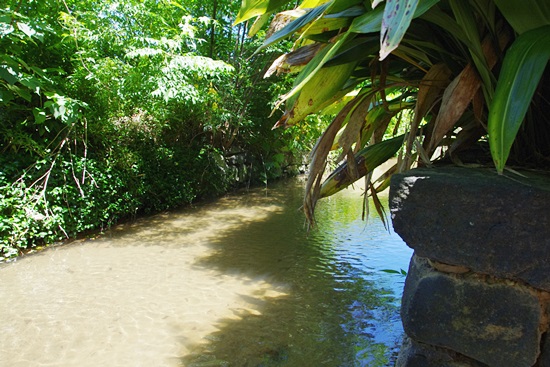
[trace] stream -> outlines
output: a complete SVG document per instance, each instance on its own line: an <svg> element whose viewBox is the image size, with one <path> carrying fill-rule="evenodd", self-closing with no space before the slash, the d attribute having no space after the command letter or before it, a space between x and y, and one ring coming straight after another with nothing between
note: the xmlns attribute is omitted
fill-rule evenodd
<svg viewBox="0 0 550 367"><path fill-rule="evenodd" d="M164 213L118 226L99 236L52 248L0 265L0 367L57 366L185 366L189 367L228 366L240 367L279 366L305 367L312 366L372 367L393 366L403 333L399 315L399 304L405 276L384 271L406 269L412 252L395 233L387 231L372 209L368 222L361 221L362 191L350 189L318 202L317 225L308 234L300 208L304 184L303 179L297 178L271 184L267 187L245 190L174 212Z"/></svg>

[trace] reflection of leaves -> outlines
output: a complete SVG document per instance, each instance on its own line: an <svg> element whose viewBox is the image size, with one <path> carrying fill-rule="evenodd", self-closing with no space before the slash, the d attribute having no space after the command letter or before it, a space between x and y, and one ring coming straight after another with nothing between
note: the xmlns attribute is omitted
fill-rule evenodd
<svg viewBox="0 0 550 367"><path fill-rule="evenodd" d="M383 269L380 271L390 274L395 274L405 276L407 275L407 272L405 270L401 269L398 271L399 270L389 269Z"/></svg>

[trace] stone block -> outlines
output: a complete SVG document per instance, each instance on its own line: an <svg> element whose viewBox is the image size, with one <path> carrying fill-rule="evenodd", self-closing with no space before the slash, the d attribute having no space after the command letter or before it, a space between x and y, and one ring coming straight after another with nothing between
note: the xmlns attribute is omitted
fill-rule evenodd
<svg viewBox="0 0 550 367"><path fill-rule="evenodd" d="M527 178L507 172L506 176L498 176L494 169L477 169L453 167L440 167L432 169L417 169L392 176L390 195L390 204L394 229L417 254L446 264L466 266L476 272L494 275L498 277L524 281L537 288L550 291L550 204L550 176L531 172L522 172Z"/></svg>
<svg viewBox="0 0 550 367"><path fill-rule="evenodd" d="M525 286L508 282L492 280L484 280L475 275L461 275L441 273L432 268L426 259L413 256L405 285L401 314L406 334L416 341L449 349L492 367L532 367L538 359L540 344L540 325L543 319L541 305L535 291Z"/></svg>
<svg viewBox="0 0 550 367"><path fill-rule="evenodd" d="M542 350L537 367L550 367L550 334L547 333L543 336L541 346L542 344Z"/></svg>
<svg viewBox="0 0 550 367"><path fill-rule="evenodd" d="M486 365L461 355L453 351L417 342L405 336L396 365L396 367L488 367Z"/></svg>

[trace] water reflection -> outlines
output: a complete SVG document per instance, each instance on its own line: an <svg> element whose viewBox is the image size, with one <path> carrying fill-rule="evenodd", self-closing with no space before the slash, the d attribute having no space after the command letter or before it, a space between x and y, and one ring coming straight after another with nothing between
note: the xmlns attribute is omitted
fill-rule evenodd
<svg viewBox="0 0 550 367"><path fill-rule="evenodd" d="M0 365L19 366L190 366L389 366L401 333L398 304L403 278L381 272L385 268L399 269L407 266L410 252L396 235L389 234L377 220L372 219L368 227L360 219L361 204L356 193L344 193L319 204L317 228L307 235L302 214L298 212L304 185L299 179L277 183L267 190L259 189L233 195L177 213L163 214L122 226L95 240L82 241L43 252L0 267Z"/></svg>
<svg viewBox="0 0 550 367"><path fill-rule="evenodd" d="M296 181L280 183L273 189L274 193L284 192L283 196L273 196L269 190L266 200L281 204L281 209L260 222L250 222L235 228L224 236L212 242L215 252L199 260L197 264L223 273L234 272L266 277L274 284L286 284L286 296L250 300L261 305L261 314L240 314L238 319L221 320L208 345L183 358L185 364L199 366L207 362L241 366L390 366L402 333L398 312L399 299L402 285L402 278L380 273L383 268L406 268L410 252L396 235L388 233L380 222L372 218L368 227L361 220L361 203L357 192L342 194L321 204L318 213L318 227L308 235L304 231L303 215L297 211L302 197L302 185Z"/></svg>

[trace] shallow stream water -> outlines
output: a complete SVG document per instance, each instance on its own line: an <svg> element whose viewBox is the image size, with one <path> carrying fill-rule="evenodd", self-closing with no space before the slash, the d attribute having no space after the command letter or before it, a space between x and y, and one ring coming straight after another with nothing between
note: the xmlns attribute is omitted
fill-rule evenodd
<svg viewBox="0 0 550 367"><path fill-rule="evenodd" d="M49 249L0 266L0 366L20 367L37 366L181 366L196 367L219 366L304 366L392 366L402 334L398 305L404 277L382 271L407 269L411 252L396 234L388 232L374 215L366 224L361 219L361 191L348 190L320 202L317 211L317 226L308 234L305 229L303 215L298 211L303 193L303 180L292 179L262 188L244 191L176 212L161 214L117 227L99 237Z"/></svg>

